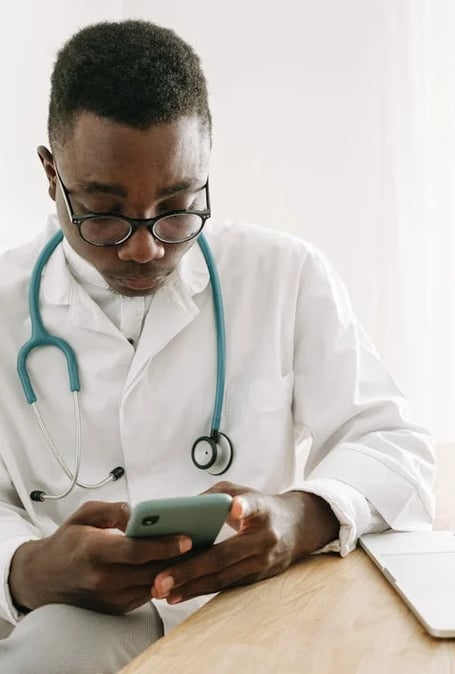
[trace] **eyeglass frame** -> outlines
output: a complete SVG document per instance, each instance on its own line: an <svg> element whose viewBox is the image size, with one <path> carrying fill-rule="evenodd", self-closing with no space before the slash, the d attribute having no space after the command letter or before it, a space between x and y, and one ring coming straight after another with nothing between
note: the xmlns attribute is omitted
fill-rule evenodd
<svg viewBox="0 0 455 674"><path fill-rule="evenodd" d="M124 244L135 232L140 227L145 226L154 239L163 243L171 245L179 244L187 242L198 236L204 227L206 222L211 216L211 211L209 189L209 178L201 189L205 190L207 208L201 211L182 209L170 211L155 217L143 219L133 218L115 213L105 212L92 212L85 215L75 215L67 189L54 162L54 167L58 183L61 189L66 208L71 222L77 227L79 234L83 240L91 245L99 247L115 247ZM128 223L130 227L130 231L124 238L117 242L113 243L97 243L87 240L82 233L81 228L85 221L103 217L123 220ZM155 229L157 223L161 220L173 216L186 214L191 215L198 215L201 219L201 227L193 234L183 239L172 241L163 238L156 234Z"/></svg>

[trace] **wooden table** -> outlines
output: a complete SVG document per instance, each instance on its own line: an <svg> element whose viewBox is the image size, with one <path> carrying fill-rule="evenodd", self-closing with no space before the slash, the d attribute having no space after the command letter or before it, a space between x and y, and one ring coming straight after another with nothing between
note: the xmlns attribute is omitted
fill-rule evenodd
<svg viewBox="0 0 455 674"><path fill-rule="evenodd" d="M343 559L333 556L319 556L306 559L279 576L247 587L226 591L212 600L169 634L154 644L122 670L121 674L255 674L455 674L455 640L441 640L430 637L362 550L358 549ZM436 528L455 528L455 447L441 447L438 453L441 467L438 474Z"/></svg>

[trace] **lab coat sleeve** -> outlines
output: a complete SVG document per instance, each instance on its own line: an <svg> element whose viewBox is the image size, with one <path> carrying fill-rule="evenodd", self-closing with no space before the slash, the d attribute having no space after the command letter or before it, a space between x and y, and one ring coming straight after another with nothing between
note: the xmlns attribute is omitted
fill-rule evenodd
<svg viewBox="0 0 455 674"><path fill-rule="evenodd" d="M346 290L334 271L320 253L315 252L302 275L295 323L294 416L298 443L310 434L312 443L305 469L305 476L298 476L293 487L320 495L329 503L340 522L340 538L325 548L346 554L355 547L357 539L361 534L390 527L399 530L415 530L431 528L434 514L433 486L435 469L434 453L429 433L411 420L407 402L381 361L354 314Z"/></svg>
<svg viewBox="0 0 455 674"><path fill-rule="evenodd" d="M0 590L0 617L14 624L19 620L20 615L14 606L9 589L9 574L11 561L15 552L20 545L29 540L35 540L41 537L37 529L31 522L21 504L4 463L0 459L0 575L1 579Z"/></svg>

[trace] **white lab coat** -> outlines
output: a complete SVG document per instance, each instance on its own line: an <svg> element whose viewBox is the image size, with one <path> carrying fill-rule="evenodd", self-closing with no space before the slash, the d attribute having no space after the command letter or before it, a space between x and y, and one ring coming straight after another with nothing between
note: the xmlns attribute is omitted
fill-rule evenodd
<svg viewBox="0 0 455 674"><path fill-rule="evenodd" d="M225 479L271 493L301 487L328 499L341 522L341 553L348 553L359 534L370 529L374 508L392 528L430 528L433 514L432 484L434 467L429 435L409 420L405 401L356 321L344 288L320 252L295 237L252 226L209 224L205 232L215 257L223 291L227 339L227 374L221 429L232 438L236 454ZM92 483L103 479L115 465L125 467L125 477L92 492L77 488L63 501L30 502L29 492L38 488L54 494L64 489L68 480L48 449L21 388L16 371L17 350L31 335L26 293L33 262L56 226L53 219L38 240L0 257L0 360L1 366L0 453L0 615L14 622L18 617L11 603L7 583L10 560L16 548L25 540L48 535L86 500L127 500L132 504L150 498L200 493L220 479L194 467L190 451L196 437L209 433L214 401L216 370L216 335L209 275L197 244L185 255L178 273L153 298L136 351L69 273L61 246L55 251L43 274L40 296L42 318L49 331L69 341L77 354L81 379L82 443L81 480ZM31 354L29 369L43 416L60 452L71 467L74 460L74 419L65 361L60 352L48 346ZM190 612L192 603L168 610ZM309 438L312 442L304 469Z"/></svg>

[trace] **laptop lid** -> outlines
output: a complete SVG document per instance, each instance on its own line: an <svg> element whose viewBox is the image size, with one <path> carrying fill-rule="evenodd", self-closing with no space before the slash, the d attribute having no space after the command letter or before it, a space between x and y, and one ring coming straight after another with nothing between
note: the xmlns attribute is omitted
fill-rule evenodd
<svg viewBox="0 0 455 674"><path fill-rule="evenodd" d="M430 634L438 638L455 637L455 531L389 532L363 535L359 540L360 544Z"/></svg>

